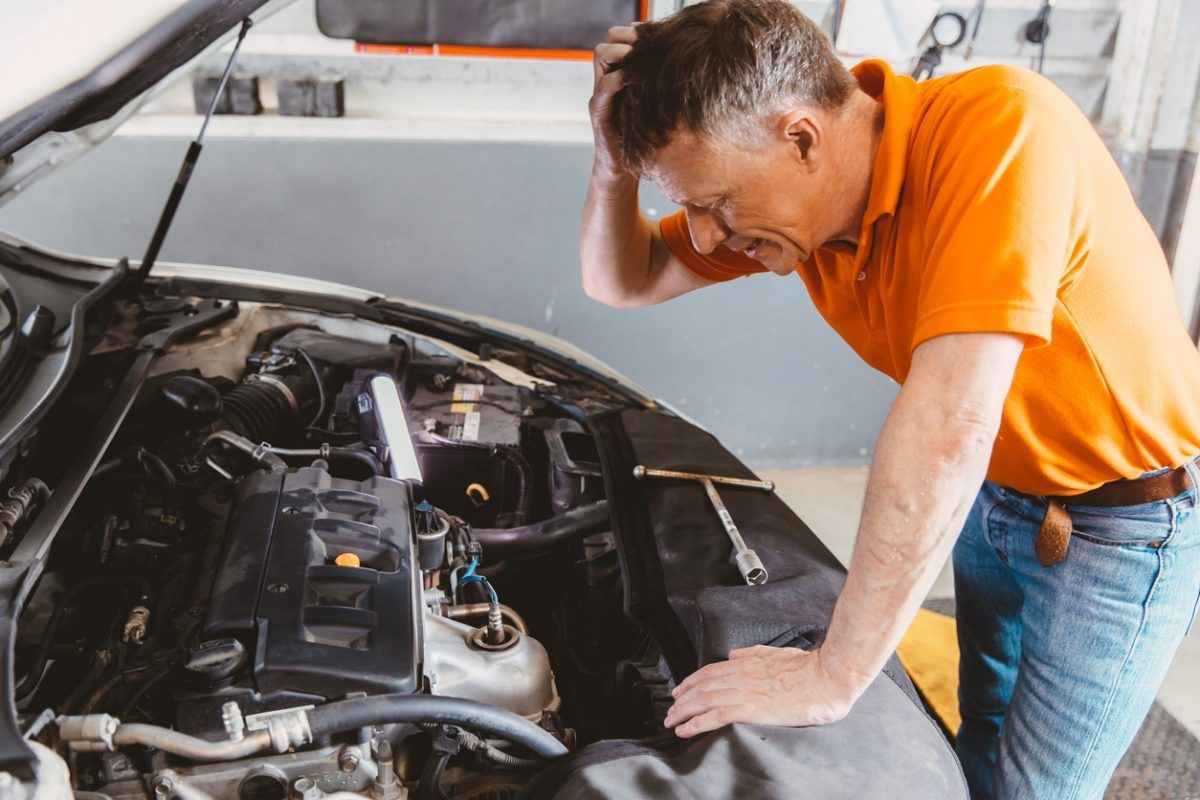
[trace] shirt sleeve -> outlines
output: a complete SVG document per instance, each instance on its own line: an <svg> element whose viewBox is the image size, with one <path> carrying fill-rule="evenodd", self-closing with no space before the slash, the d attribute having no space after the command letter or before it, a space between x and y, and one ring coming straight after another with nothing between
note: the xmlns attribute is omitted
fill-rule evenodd
<svg viewBox="0 0 1200 800"><path fill-rule="evenodd" d="M1079 205L1086 192L1078 147L1065 113L1040 91L1015 86L1001 86L978 92L962 92L945 97L941 117L933 122L949 132L933 141L917 172L917 192L926 192L922 273L912 347L937 336L951 333L998 332L1024 335L1028 348L1049 344L1058 289L1073 255Z"/></svg>
<svg viewBox="0 0 1200 800"><path fill-rule="evenodd" d="M723 247L718 247L710 254L702 254L694 248L688 229L685 212L681 211L660 221L660 231L669 250L678 259L691 271L702 278L717 282L722 282L757 273L765 272L766 268L758 262L746 256Z"/></svg>

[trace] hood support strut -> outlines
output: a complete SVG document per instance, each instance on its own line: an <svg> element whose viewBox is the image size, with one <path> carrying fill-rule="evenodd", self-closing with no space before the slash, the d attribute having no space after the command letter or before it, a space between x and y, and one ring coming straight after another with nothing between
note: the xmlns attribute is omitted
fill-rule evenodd
<svg viewBox="0 0 1200 800"><path fill-rule="evenodd" d="M156 261L203 147L204 136L226 86L241 45L252 23L248 16L243 22L229 59L224 69L197 137L190 144L169 196L158 221L150 242L137 271L131 276L134 288L142 285Z"/></svg>

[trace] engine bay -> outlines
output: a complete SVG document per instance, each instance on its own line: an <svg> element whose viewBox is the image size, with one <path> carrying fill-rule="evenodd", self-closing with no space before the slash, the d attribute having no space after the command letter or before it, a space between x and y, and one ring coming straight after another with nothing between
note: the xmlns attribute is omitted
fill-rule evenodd
<svg viewBox="0 0 1200 800"><path fill-rule="evenodd" d="M475 349L388 325L270 304L243 303L222 324L163 351L47 553L45 570L18 620L15 650L16 697L21 714L55 719L75 796L100 798L215 797L260 800L290 797L511 798L547 757L601 739L658 733L668 694L665 669L652 642L623 616L621 580L596 444L587 426L588 413L613 398L500 360L486 342ZM51 476L95 419L132 355L132 344L197 305L184 296L120 305L67 392L14 474L36 499L39 476Z"/></svg>

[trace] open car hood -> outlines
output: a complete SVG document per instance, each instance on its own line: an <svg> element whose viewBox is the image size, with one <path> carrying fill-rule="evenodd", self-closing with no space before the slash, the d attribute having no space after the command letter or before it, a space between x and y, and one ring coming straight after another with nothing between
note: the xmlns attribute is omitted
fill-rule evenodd
<svg viewBox="0 0 1200 800"><path fill-rule="evenodd" d="M0 30L0 74L5 75L5 91L0 94L0 202L63 163L73 159L107 136L148 98L152 89L210 48L220 45L246 16L258 17L286 3L255 0L43 0L35 4L17 0L0 0L6 24Z"/></svg>

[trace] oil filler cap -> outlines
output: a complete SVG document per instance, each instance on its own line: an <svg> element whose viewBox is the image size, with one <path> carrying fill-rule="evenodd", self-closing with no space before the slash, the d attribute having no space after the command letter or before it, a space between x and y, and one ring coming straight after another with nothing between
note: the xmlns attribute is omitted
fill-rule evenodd
<svg viewBox="0 0 1200 800"><path fill-rule="evenodd" d="M247 660L246 648L239 640L232 638L220 638L199 643L188 652L183 664L184 669L194 677L209 682L219 681L233 676Z"/></svg>
<svg viewBox="0 0 1200 800"><path fill-rule="evenodd" d="M361 562L359 556L350 552L345 552L336 556L334 563L339 566L346 567L361 567Z"/></svg>

